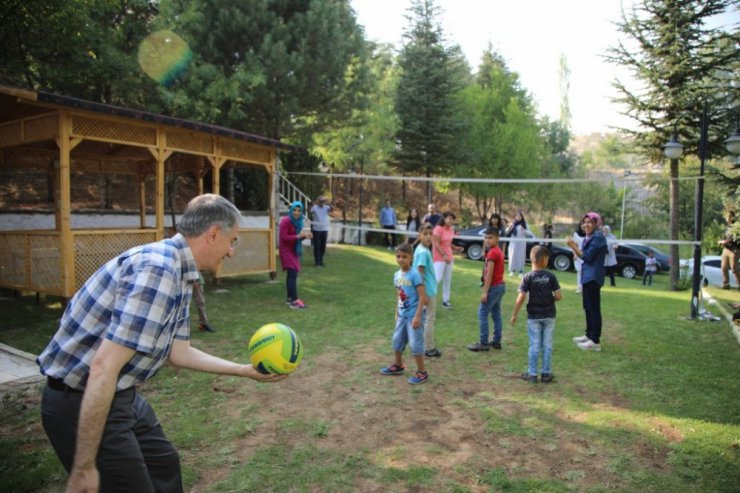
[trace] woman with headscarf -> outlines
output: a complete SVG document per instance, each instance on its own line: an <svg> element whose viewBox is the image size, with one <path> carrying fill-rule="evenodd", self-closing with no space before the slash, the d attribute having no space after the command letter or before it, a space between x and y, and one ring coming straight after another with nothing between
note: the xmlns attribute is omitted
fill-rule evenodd
<svg viewBox="0 0 740 493"><path fill-rule="evenodd" d="M608 248L606 238L600 229L601 221L600 215L594 212L585 213L580 225L585 235L581 248L573 238L567 238L567 243L573 251L575 256L583 261L581 272L583 306L586 319L586 332L584 336L574 337L573 340L581 350L601 351L600 339L602 328L602 318L600 304L600 291L605 279L605 259Z"/></svg>
<svg viewBox="0 0 740 493"><path fill-rule="evenodd" d="M279 224L279 256L282 268L287 274L286 284L287 294L286 304L295 309L306 309L305 303L297 297L297 278L301 267L300 258L302 254L302 239L311 239L312 235L310 231L304 229L304 221L303 206L300 201L295 201L289 207L288 214L282 218Z"/></svg>
<svg viewBox="0 0 740 493"><path fill-rule="evenodd" d="M508 249L509 273L512 277L516 272L522 278L526 257L526 241L515 241L518 240L523 240L533 235L528 230L526 221L521 210L516 213L514 222L507 230L507 236L514 240L509 242Z"/></svg>

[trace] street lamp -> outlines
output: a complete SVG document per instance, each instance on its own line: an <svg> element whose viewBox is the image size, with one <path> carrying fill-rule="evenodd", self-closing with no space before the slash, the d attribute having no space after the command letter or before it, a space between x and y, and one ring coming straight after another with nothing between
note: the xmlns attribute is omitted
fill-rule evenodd
<svg viewBox="0 0 740 493"><path fill-rule="evenodd" d="M621 216L620 235L620 241L623 237L624 225L625 210L627 190L627 179L631 174L631 170L625 170L623 175L625 179L624 181L623 190L622 212Z"/></svg>
<svg viewBox="0 0 740 493"><path fill-rule="evenodd" d="M699 146L700 168L699 178L696 184L694 234L694 257L691 308L691 319L696 320L698 316L698 311L700 283L702 225L704 179L705 163L707 151L708 119L707 106L705 101L702 112L700 123L700 139ZM678 123L678 119L674 124L673 132L670 141L664 145L664 155L670 159L677 159L682 155L683 146L678 142L676 128ZM732 136L725 140L726 147L731 154L740 154L740 136L737 129Z"/></svg>

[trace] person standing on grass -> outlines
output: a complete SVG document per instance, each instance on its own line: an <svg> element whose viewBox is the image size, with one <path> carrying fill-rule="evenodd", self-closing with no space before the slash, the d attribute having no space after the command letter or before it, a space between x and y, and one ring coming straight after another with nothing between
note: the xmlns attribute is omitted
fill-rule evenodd
<svg viewBox="0 0 740 493"><path fill-rule="evenodd" d="M394 209L391 205L391 201L386 199L385 205L380 212L380 223L383 229L393 231L396 229L397 219L396 213ZM387 249L395 248L396 238L394 233L388 232L384 234Z"/></svg>
<svg viewBox="0 0 740 493"><path fill-rule="evenodd" d="M527 246L526 241L510 241L508 247L509 273L510 277L517 273L522 277L526 258L526 252ZM521 210L516 213L514 222L509 228L506 235L517 240L523 240L532 235L528 229L526 221Z"/></svg>
<svg viewBox="0 0 740 493"><path fill-rule="evenodd" d="M567 243L573 251L575 256L583 261L581 272L583 306L586 320L586 332L584 336L574 337L573 340L581 350L601 351L600 339L602 330L601 297L600 292L604 282L605 275L604 260L608 249L606 240L603 234L599 229L601 222L600 216L595 211L585 214L580 224L585 235L581 248L573 238L567 238Z"/></svg>
<svg viewBox="0 0 740 493"><path fill-rule="evenodd" d="M414 385L425 383L429 377L424 364L424 341L423 308L427 303L427 297L425 293L424 282L418 271L412 268L413 246L407 243L403 243L396 248L396 260L400 268L394 275L394 283L397 293L397 300L395 314L396 323L392 340L395 360L390 366L379 369L382 375L400 375L406 370L402 360L403 352L408 344L417 366L416 374L408 379L408 383Z"/></svg>
<svg viewBox="0 0 740 493"><path fill-rule="evenodd" d="M206 310L206 306L204 294L204 281L202 276L199 271L198 281L193 284L193 297L199 316L199 321L198 330L202 332L207 332L212 333L217 331L209 325Z"/></svg>
<svg viewBox="0 0 740 493"><path fill-rule="evenodd" d="M436 347L434 339L434 329L436 317L436 306L437 284L435 272L431 253L432 243L432 232L433 228L430 224L426 223L422 225L415 243L415 247L413 259L413 267L418 271L424 282L425 292L427 298L427 302L423 312L424 320L424 335L425 357L440 357L443 353Z"/></svg>
<svg viewBox="0 0 740 493"><path fill-rule="evenodd" d="M422 223L430 223L433 227L438 225L442 218L442 216L436 211L436 207L434 203L429 203L427 209L427 214L422 218Z"/></svg>
<svg viewBox="0 0 740 493"><path fill-rule="evenodd" d="M312 216L312 221L311 226L313 237L315 266L324 266L324 257L326 250L328 236L330 225L330 213L333 207L328 202L325 196L321 195L310 209Z"/></svg>
<svg viewBox="0 0 740 493"><path fill-rule="evenodd" d="M578 257L574 257L574 267L576 271L576 293L579 294L582 292L582 277L581 272L583 264L583 260ZM582 223L579 223L577 228L573 235L573 239L576 243L579 248L583 247L583 243L585 236L582 227Z"/></svg>
<svg viewBox="0 0 740 493"><path fill-rule="evenodd" d="M536 246L531 249L530 255L532 270L524 275L519 287L518 294L510 321L512 325L516 324L518 314L528 294L529 298L527 305L527 326L529 342L528 361L528 370L521 376L526 382L538 383L538 374L537 370L539 355L542 354L542 363L540 380L544 383L553 382L554 378L551 368L552 353L556 314L555 302L562 300L561 290L557 277L547 269L549 258L549 250L543 246Z"/></svg>
<svg viewBox="0 0 740 493"><path fill-rule="evenodd" d="M241 212L222 196L207 194L196 197L188 204L174 237L132 248L105 264L88 279L67 305L57 332L36 360L47 382L42 395L41 410L42 424L57 456L69 474L66 491L90 491L183 492L179 453L166 437L151 405L136 391L136 386L154 376L163 364L213 373L240 376L263 382L281 381L285 375L262 375L251 365L239 364L210 355L191 346L189 311L193 284L199 280L199 270L217 270L223 258L232 256L237 240Z"/></svg>
<svg viewBox="0 0 740 493"><path fill-rule="evenodd" d="M653 276L657 270L657 261L652 250L649 250L647 256L645 260L645 269L643 274L642 285L645 286L647 280L647 285L652 286Z"/></svg>
<svg viewBox="0 0 740 493"><path fill-rule="evenodd" d="M721 269L723 280L722 289L730 289L730 279L729 274L731 270L736 280L737 289L740 289L740 268L738 264L740 257L737 253L740 253L740 242L736 241L732 229L735 222L735 211L729 211L727 215L727 227L724 238L717 243L722 247L721 260Z"/></svg>
<svg viewBox="0 0 740 493"><path fill-rule="evenodd" d="M303 239L312 239L312 233L303 229L304 225L303 204L299 201L295 201L289 207L288 214L282 218L279 224L279 256L282 268L287 274L286 280L287 296L286 303L292 309L305 309L307 305L298 297L297 288L297 280L301 267L302 245Z"/></svg>
<svg viewBox="0 0 740 493"><path fill-rule="evenodd" d="M454 263L453 252L462 252L463 248L452 244L452 240L455 234L453 227L456 217L452 211L447 211L443 213L439 224L434 227L432 239L433 243L433 255L435 274L438 284L442 282L442 306L448 309L453 308L450 301L451 291L451 284L452 272Z"/></svg>
<svg viewBox="0 0 740 493"><path fill-rule="evenodd" d="M617 238L611 232L610 226L604 225L602 229L606 239L608 250L605 259L605 274L610 278L610 286L616 286L615 277L618 262L616 256Z"/></svg>
<svg viewBox="0 0 740 493"><path fill-rule="evenodd" d="M501 341L503 324L501 314L501 301L505 293L504 270L504 255L498 245L499 241L499 232L496 228L490 227L485 231L484 239L487 250L483 271L483 284L478 311L479 325L479 342L468 346L468 350L476 352L489 350L489 326L488 321L489 313L492 318L494 326L493 338L490 347L500 350L502 348Z"/></svg>
<svg viewBox="0 0 740 493"><path fill-rule="evenodd" d="M420 231L422 223L421 222L417 208L411 208L407 217L406 230L408 237L407 242L412 244L416 244L417 236Z"/></svg>

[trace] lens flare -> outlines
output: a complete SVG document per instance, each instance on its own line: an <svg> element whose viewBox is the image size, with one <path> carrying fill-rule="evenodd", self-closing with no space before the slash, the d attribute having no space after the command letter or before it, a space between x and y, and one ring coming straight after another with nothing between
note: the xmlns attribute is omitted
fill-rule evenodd
<svg viewBox="0 0 740 493"><path fill-rule="evenodd" d="M187 44L180 36L169 30L153 32L143 40L138 51L138 62L142 70L150 77L164 86L169 86L182 75L187 68L192 58L192 52Z"/></svg>

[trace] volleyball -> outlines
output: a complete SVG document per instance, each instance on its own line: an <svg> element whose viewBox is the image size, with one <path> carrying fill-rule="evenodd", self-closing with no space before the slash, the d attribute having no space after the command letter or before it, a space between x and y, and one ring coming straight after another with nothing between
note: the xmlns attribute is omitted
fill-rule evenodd
<svg viewBox="0 0 740 493"><path fill-rule="evenodd" d="M300 364L303 354L302 344L296 333L289 326L279 323L270 323L259 328L250 339L248 348L252 365L260 372L264 374L287 374L293 372Z"/></svg>

